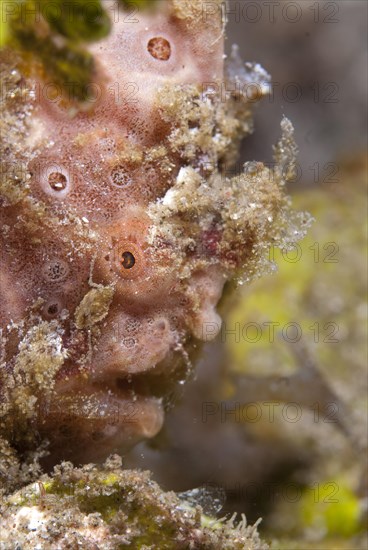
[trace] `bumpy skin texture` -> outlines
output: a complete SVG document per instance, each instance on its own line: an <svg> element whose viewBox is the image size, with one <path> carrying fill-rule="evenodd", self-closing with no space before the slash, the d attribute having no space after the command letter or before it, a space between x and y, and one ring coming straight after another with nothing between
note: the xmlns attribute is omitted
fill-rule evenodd
<svg viewBox="0 0 368 550"><path fill-rule="evenodd" d="M48 442L51 453L50 464L64 458L82 462L101 459L159 431L163 421L165 383L182 364L189 365L188 353L193 341L214 338L222 326L216 308L226 282L243 270L246 281L258 271L264 250L279 237L274 225L284 207L282 169L269 170L259 163L249 163L244 173L229 179L224 172L234 160L239 142L252 128L250 105L236 92L250 80L259 79L261 96L266 73L249 64L237 78L233 68L240 65L236 50L224 74L223 25L220 8L204 17L200 0L164 2L155 13L141 14L134 25L121 11L109 37L89 47L96 64L94 82L95 100L77 106L66 97L53 99L50 83L39 68L4 51L1 58L5 87L2 129L4 158L1 188L1 297L2 361L0 387L2 433L20 453ZM292 125L283 121L284 137L275 156L281 164L293 161Z"/></svg>

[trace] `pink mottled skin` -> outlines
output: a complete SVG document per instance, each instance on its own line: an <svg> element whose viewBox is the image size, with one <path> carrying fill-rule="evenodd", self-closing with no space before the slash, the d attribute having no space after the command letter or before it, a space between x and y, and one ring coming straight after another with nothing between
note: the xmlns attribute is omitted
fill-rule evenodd
<svg viewBox="0 0 368 550"><path fill-rule="evenodd" d="M45 99L44 80L31 77L31 83L37 93L29 123L28 142L33 150L27 168L30 174L29 196L43 206L48 222L18 204L2 207L2 226L8 228L3 236L1 278L1 321L5 335L10 323L18 324L32 312L34 323L57 321L62 333L62 345L68 355L55 375L50 393L41 389L36 395L38 406L36 430L51 442L51 464L64 457L79 461L98 460L145 437L152 437L160 430L163 420L163 398L147 389L143 382L134 382L143 373L171 373L180 358L187 360L183 345L190 335L204 339L204 323L221 324L215 309L227 277L219 262L192 272L190 278L178 277L179 266L174 241L169 237L149 240L153 222L147 214L147 205L163 197L173 184L184 162L177 151L170 150L149 160L145 157L155 147L161 146L172 129L157 106L157 95L163 85L199 85L223 78L223 48L222 23L218 17L205 26L175 18L167 1L167 12L139 16L139 22L133 24L120 17L108 38L89 47L96 60L95 88L98 98L76 113L68 105ZM113 288L112 301L105 318L78 328L75 319L76 310L90 290L98 288ZM14 368L20 339L12 329L5 347L8 370ZM155 58L146 47L157 36L170 44L169 59ZM218 230L202 231L206 254L215 255ZM41 298L41 306L33 306Z"/></svg>

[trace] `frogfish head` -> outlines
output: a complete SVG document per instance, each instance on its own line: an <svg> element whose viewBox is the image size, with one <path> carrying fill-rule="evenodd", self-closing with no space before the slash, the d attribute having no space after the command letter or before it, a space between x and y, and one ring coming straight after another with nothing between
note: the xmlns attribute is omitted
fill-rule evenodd
<svg viewBox="0 0 368 550"><path fill-rule="evenodd" d="M42 444L49 452L49 464L65 459L77 461L101 460L114 451L122 451L143 438L152 437L161 429L168 395L176 383L187 376L191 352L199 342L214 338L222 326L216 308L226 282L256 254L257 246L265 237L280 206L281 189L261 164L251 177L224 178L223 167L234 159L239 140L251 130L250 107L232 92L222 93L225 86L223 24L220 8L204 14L200 1L171 0L152 13L141 12L133 25L127 11L112 19L111 34L88 47L94 61L93 81L89 84L91 95L81 106L64 90L59 90L39 64L4 50L0 56L5 85L4 108L3 178L1 185L1 302L0 430L21 453Z"/></svg>

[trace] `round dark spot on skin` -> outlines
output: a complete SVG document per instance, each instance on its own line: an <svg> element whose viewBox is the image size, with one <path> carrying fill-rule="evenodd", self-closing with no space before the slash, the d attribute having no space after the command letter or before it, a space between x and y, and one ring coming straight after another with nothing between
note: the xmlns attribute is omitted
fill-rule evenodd
<svg viewBox="0 0 368 550"><path fill-rule="evenodd" d="M128 168L118 165L116 166L115 166L111 172L111 179L112 183L114 186L122 188L127 186L131 184L132 183L131 174L127 169Z"/></svg>
<svg viewBox="0 0 368 550"><path fill-rule="evenodd" d="M171 47L169 41L162 37L155 37L150 39L148 43L147 49L151 56L158 60L162 61L166 61L170 58L171 54Z"/></svg>
<svg viewBox="0 0 368 550"><path fill-rule="evenodd" d="M44 265L43 270L44 277L48 282L52 282L57 283L63 281L67 277L69 273L69 269L66 263L61 260L55 260L48 262Z"/></svg>
<svg viewBox="0 0 368 550"><path fill-rule="evenodd" d="M126 251L121 254L122 259L121 263L124 269L132 269L134 266L136 262L134 255L130 252L128 251Z"/></svg>
<svg viewBox="0 0 368 550"><path fill-rule="evenodd" d="M132 318L130 319L128 319L125 324L125 331L128 333L136 333L139 329L141 327L141 323L139 320Z"/></svg>
<svg viewBox="0 0 368 550"><path fill-rule="evenodd" d="M61 313L62 309L62 305L61 301L57 298L52 298L49 300L44 304L42 312L44 317L48 320L51 320L56 318Z"/></svg>
<svg viewBox="0 0 368 550"><path fill-rule="evenodd" d="M47 311L48 315L53 316L55 316L58 312L59 311L59 307L57 303L53 303L48 306Z"/></svg>
<svg viewBox="0 0 368 550"><path fill-rule="evenodd" d="M48 177L48 182L51 188L52 189L57 192L64 191L67 186L67 179L65 175L60 172L51 172Z"/></svg>
<svg viewBox="0 0 368 550"><path fill-rule="evenodd" d="M127 337L122 340L123 345L127 348L130 349L134 347L136 345L137 341L136 339L131 337Z"/></svg>

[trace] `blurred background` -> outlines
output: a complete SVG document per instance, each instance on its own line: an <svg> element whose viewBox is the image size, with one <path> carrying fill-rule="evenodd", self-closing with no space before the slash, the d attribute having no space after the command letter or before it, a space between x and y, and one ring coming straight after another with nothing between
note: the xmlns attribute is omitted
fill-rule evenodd
<svg viewBox="0 0 368 550"><path fill-rule="evenodd" d="M229 0L228 9L227 50L230 54L232 43L238 44L242 56L245 60L258 62L271 74L274 92L261 103L256 116L254 135L244 143L243 156L245 160L265 158L272 161L272 146L278 138L280 117L284 114L293 121L300 150L299 161L303 172L301 180L306 183L322 183L324 165L330 162L336 162L340 157L365 151L367 143L367 3L361 0L315 1L305 0L292 2L287 0L271 1ZM315 178L315 166L318 162L322 170L321 179Z"/></svg>
<svg viewBox="0 0 368 550"><path fill-rule="evenodd" d="M270 251L270 259L278 263L278 272L235 292L221 307L225 322L219 339L202 350L195 380L191 381L168 415L164 429L155 440L138 446L126 459L126 465L151 469L154 477L165 488L185 492L211 513L244 512L251 523L262 517L260 532L277 549L366 549L365 533L367 506L367 313L366 296L367 74L367 2L361 1L229 1L228 6L227 53L235 42L244 61L259 62L272 76L273 93L256 108L254 134L243 143L239 165L248 160L272 162L272 147L279 138L282 114L293 122L300 153L297 179L289 188L295 209L310 211L315 221L308 235L293 252Z"/></svg>

